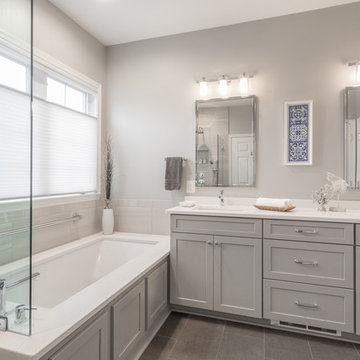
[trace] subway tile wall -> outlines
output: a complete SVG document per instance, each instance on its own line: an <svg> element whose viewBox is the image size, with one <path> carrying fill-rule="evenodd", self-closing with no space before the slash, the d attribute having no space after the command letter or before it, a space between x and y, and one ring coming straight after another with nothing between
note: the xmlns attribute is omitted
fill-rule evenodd
<svg viewBox="0 0 360 360"><path fill-rule="evenodd" d="M101 223L103 204L99 199L61 205L33 207L33 225L41 224L70 217L76 213L82 216L82 220L75 222L70 222L33 230L33 254L50 249L101 231L102 227ZM164 210L173 206L171 201L153 200L121 200L113 200L113 205L115 220L115 231L156 234L170 234L170 217ZM0 266L4 264L27 256L29 251L29 232L0 237ZM29 226L30 220L28 204L20 203L8 205L0 210L0 232Z"/></svg>
<svg viewBox="0 0 360 360"><path fill-rule="evenodd" d="M115 218L115 231L142 233L160 234L165 235L170 234L170 216L164 211L173 206L171 201L155 200L139 200L119 199L113 201L114 214Z"/></svg>
<svg viewBox="0 0 360 360"><path fill-rule="evenodd" d="M77 222L70 222L40 229L33 230L33 254L76 240L88 235L101 231L101 225L102 203L97 200L92 200L62 205L33 207L33 224L35 225L70 217L75 213L79 213L83 218ZM29 253L29 232L20 232L22 233L5 236L0 236L0 265L26 257ZM13 203L1 207L0 214L0 232L29 227L30 223L29 203Z"/></svg>

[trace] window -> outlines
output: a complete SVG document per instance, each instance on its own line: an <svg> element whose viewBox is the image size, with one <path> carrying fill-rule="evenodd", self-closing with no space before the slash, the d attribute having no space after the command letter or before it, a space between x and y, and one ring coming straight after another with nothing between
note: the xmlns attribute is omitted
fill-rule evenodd
<svg viewBox="0 0 360 360"><path fill-rule="evenodd" d="M27 75L27 70L26 66L21 64L6 57L0 55L0 84L13 88L13 89L25 92L26 91Z"/></svg>
<svg viewBox="0 0 360 360"><path fill-rule="evenodd" d="M98 191L98 118L97 113L98 95L96 89L89 89L80 83L64 77L45 68L35 65L34 70L33 134L33 195L38 197L70 194L91 193ZM0 53L0 200L26 197L29 193L30 160L29 156L30 136L29 95L27 83L29 68L21 62Z"/></svg>

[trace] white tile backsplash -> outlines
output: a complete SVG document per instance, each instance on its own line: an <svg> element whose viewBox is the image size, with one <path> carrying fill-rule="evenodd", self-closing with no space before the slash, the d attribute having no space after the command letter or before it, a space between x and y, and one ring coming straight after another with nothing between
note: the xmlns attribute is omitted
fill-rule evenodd
<svg viewBox="0 0 360 360"><path fill-rule="evenodd" d="M148 200L118 199L113 202L115 218L115 231L160 234L164 234L166 235L170 233L170 217L165 212L165 210L173 206L171 201L157 200Z"/></svg>

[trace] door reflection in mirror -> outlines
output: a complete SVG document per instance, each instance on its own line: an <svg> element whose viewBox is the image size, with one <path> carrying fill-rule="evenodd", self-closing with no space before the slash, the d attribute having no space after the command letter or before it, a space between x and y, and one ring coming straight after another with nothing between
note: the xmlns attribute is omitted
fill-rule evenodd
<svg viewBox="0 0 360 360"><path fill-rule="evenodd" d="M255 186L255 96L240 97L225 99L216 99L200 101L196 101L196 185L200 187L213 186Z"/></svg>

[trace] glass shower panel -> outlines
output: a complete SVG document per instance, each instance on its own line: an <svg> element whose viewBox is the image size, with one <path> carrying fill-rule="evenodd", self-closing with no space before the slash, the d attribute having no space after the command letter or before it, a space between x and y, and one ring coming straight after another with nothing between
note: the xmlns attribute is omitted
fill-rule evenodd
<svg viewBox="0 0 360 360"><path fill-rule="evenodd" d="M32 94L32 0L0 0L0 316L3 324L7 324L7 330L26 335L31 335L31 204L32 116L31 112Z"/></svg>

